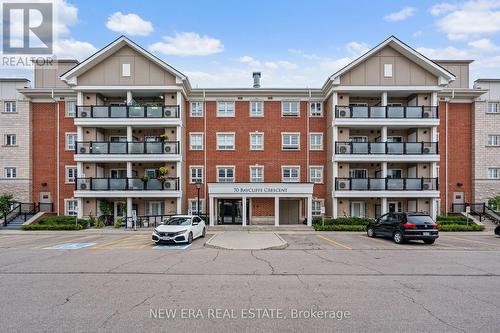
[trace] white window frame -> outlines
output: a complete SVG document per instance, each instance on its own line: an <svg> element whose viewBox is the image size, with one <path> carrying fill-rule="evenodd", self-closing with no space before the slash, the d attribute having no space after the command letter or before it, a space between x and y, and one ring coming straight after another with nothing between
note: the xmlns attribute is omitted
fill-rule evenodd
<svg viewBox="0 0 500 333"><path fill-rule="evenodd" d="M216 116L219 117L235 117L235 102L233 101L217 101L217 107ZM232 113L231 113L227 110L229 109L228 106L231 105L232 105Z"/></svg>
<svg viewBox="0 0 500 333"><path fill-rule="evenodd" d="M65 135L65 150L68 151L74 151L76 146L76 142L78 141L77 133L73 132L66 132ZM70 142L69 137L74 137L74 142L71 146Z"/></svg>
<svg viewBox="0 0 500 333"><path fill-rule="evenodd" d="M6 113L17 113L17 101L4 101L3 106L3 112Z"/></svg>
<svg viewBox="0 0 500 333"><path fill-rule="evenodd" d="M498 101L489 101L487 104L487 106L486 113L491 114L500 114L500 102ZM491 111L490 106L492 106L495 105L494 111Z"/></svg>
<svg viewBox="0 0 500 333"><path fill-rule="evenodd" d="M233 171L233 180L231 181L223 181L222 183L234 183L236 180L236 167L233 165L218 165L220 166L216 166L216 178L218 183L221 183L220 179L222 179L219 176L219 170L222 169L232 169ZM227 172L225 172L226 174L227 177Z"/></svg>
<svg viewBox="0 0 500 333"><path fill-rule="evenodd" d="M189 168L189 180L190 184L194 184L196 183L196 179L199 179L202 184L204 181L204 166L200 165L190 165ZM193 170L196 169L197 169L201 170L201 174L200 176L196 175L196 177L193 177Z"/></svg>
<svg viewBox="0 0 500 333"><path fill-rule="evenodd" d="M77 216L78 214L78 200L76 199L64 199L64 210L65 216ZM70 209L70 204L71 203L75 206Z"/></svg>
<svg viewBox="0 0 500 333"><path fill-rule="evenodd" d="M65 166L65 183L68 184L74 184L77 176L77 166L75 165L73 166ZM71 169L73 173L73 175L71 178L70 175Z"/></svg>
<svg viewBox="0 0 500 333"><path fill-rule="evenodd" d="M497 147L500 146L500 135L496 134L488 134L487 141L487 146Z"/></svg>
<svg viewBox="0 0 500 333"><path fill-rule="evenodd" d="M286 101L286 100L281 102L281 116L284 117L300 117L300 101ZM296 104L297 106L297 111L296 113L292 113L291 110L291 106L292 104ZM287 105L288 107L289 105L289 110L285 110Z"/></svg>
<svg viewBox="0 0 500 333"><path fill-rule="evenodd" d="M312 117L323 117L323 107L322 102L318 101L313 101L309 103L309 116ZM317 107L319 104L319 113ZM314 108L314 112L313 110Z"/></svg>
<svg viewBox="0 0 500 333"><path fill-rule="evenodd" d="M204 103L201 101L192 101L190 104L191 108L190 109L190 117L198 118L200 117L204 117Z"/></svg>
<svg viewBox="0 0 500 333"><path fill-rule="evenodd" d="M17 135L15 134L5 134L4 137L4 145L7 146L11 147L12 146L17 146Z"/></svg>
<svg viewBox="0 0 500 333"><path fill-rule="evenodd" d="M190 132L189 135L189 149L192 151L203 151L204 149L204 133L202 132ZM195 147L193 147L193 136L200 136L201 138L201 148Z"/></svg>
<svg viewBox="0 0 500 333"><path fill-rule="evenodd" d="M264 133L262 132L252 132L254 133L249 133L249 150L254 151L263 151L264 149ZM255 146L254 148L254 145L252 141L252 137L255 136L260 136L262 139L262 144L259 146L261 147Z"/></svg>
<svg viewBox="0 0 500 333"><path fill-rule="evenodd" d="M324 206L324 199L313 199L312 202L312 215L315 216L320 216L324 215L321 213L321 211ZM315 204L318 204L319 202L319 210L316 209Z"/></svg>
<svg viewBox="0 0 500 333"><path fill-rule="evenodd" d="M249 117L264 117L264 101L250 101L249 106ZM260 105L260 111L259 108L253 106L258 106L256 105ZM259 111L261 112L256 112Z"/></svg>
<svg viewBox="0 0 500 333"><path fill-rule="evenodd" d="M197 215L199 213L201 214L205 212L205 199L200 198L199 200L201 208L201 209L198 213L198 206L197 208L198 203L198 199L196 198L192 198L188 199L188 204L189 214L193 215ZM192 209L196 207L196 211L195 209Z"/></svg>
<svg viewBox="0 0 500 333"><path fill-rule="evenodd" d="M66 100L65 103L65 117L70 118L75 118L76 116L76 105L77 101L73 100ZM68 106L73 104L73 108L72 109ZM71 110L72 112L69 111Z"/></svg>
<svg viewBox="0 0 500 333"><path fill-rule="evenodd" d="M316 184L323 184L324 180L324 167L320 165L312 165L314 166L309 166L309 171L308 175L309 179L309 182ZM312 176L312 171L315 170L320 170L320 176ZM318 178L318 180L312 180L316 178Z"/></svg>
<svg viewBox="0 0 500 333"><path fill-rule="evenodd" d="M282 132L281 135L281 149L285 151L296 151L300 150L300 132ZM291 144L286 144L285 146L285 136L297 136L298 140L298 142L296 146Z"/></svg>
<svg viewBox="0 0 500 333"><path fill-rule="evenodd" d="M219 151L234 151L236 146L235 137L235 132L217 132L216 135L216 149ZM226 141L223 145L219 141L220 137L232 137L232 146L231 146L225 143L227 143Z"/></svg>
<svg viewBox="0 0 500 333"><path fill-rule="evenodd" d="M300 182L300 178L301 168L299 165L283 165L285 166L281 166L281 176L282 182L291 183L298 183ZM284 175L285 169L297 169L297 177L295 178L290 178L287 180ZM296 179L294 180L289 180L291 179Z"/></svg>
<svg viewBox="0 0 500 333"><path fill-rule="evenodd" d="M383 67L384 73L384 77L387 78L392 78L393 76L393 64L391 63L385 63Z"/></svg>
<svg viewBox="0 0 500 333"><path fill-rule="evenodd" d="M309 150L312 151L322 151L323 149L323 133L321 132L310 132L309 137ZM320 142L319 147L317 143L313 147L313 136L320 136Z"/></svg>
<svg viewBox="0 0 500 333"><path fill-rule="evenodd" d="M264 166L262 165L251 165L253 166L249 166L249 181L252 183L263 183L265 178L264 177ZM261 170L261 171L262 174L260 182L259 180L254 180L252 172L253 169L258 170L256 169Z"/></svg>
<svg viewBox="0 0 500 333"><path fill-rule="evenodd" d="M17 178L17 168L15 167L10 166L6 166L5 168L4 166L4 177L7 179L13 179Z"/></svg>
<svg viewBox="0 0 500 333"><path fill-rule="evenodd" d="M487 178L491 180L500 179L500 167L488 167L487 172ZM493 174L495 173L496 175Z"/></svg>
<svg viewBox="0 0 500 333"><path fill-rule="evenodd" d="M122 63L121 70L122 68L122 77L130 77L131 75L131 64L129 63Z"/></svg>

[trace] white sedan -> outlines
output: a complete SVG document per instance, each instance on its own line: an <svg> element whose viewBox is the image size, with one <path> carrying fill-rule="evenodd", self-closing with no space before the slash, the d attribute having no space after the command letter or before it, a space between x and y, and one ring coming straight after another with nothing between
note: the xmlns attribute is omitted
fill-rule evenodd
<svg viewBox="0 0 500 333"><path fill-rule="evenodd" d="M204 221L199 216L187 215L177 215L169 218L153 230L152 239L157 244L162 242L169 243L192 243L193 239L200 237L205 237L206 233L206 226Z"/></svg>

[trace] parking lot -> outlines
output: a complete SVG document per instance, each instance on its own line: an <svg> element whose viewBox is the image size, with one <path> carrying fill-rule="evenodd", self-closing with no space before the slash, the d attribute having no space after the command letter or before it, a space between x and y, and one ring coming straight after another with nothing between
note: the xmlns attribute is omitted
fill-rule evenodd
<svg viewBox="0 0 500 333"><path fill-rule="evenodd" d="M313 233L283 232L279 235L290 244L286 249L253 251L243 250L221 250L204 247L204 242L215 234L210 231L205 239L196 239L191 246L154 246L148 232L36 232L0 233L0 292L3 304L2 317L13 320L0 320L0 331L50 332L69 332L77 326L79 331L217 331L221 332L278 330L330 332L333 328L344 331L392 331L399 330L491 332L499 328L500 288L500 239L491 233L443 233L434 245L426 245L421 242L398 245L387 239L369 238L362 233ZM250 308L349 310L352 318L341 321L321 320L312 318L291 320L284 318L245 319L237 317L215 319L197 318L154 319L150 317L150 310L171 309L230 309L238 311ZM419 327L408 327L408 313ZM390 307L391 316L385 315Z"/></svg>

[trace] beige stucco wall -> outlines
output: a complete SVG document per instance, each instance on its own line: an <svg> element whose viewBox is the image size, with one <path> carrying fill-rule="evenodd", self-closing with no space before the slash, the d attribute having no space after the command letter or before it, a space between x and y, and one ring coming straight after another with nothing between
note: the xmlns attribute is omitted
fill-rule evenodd
<svg viewBox="0 0 500 333"><path fill-rule="evenodd" d="M34 80L35 88L68 88L68 85L64 82L60 80L59 76L72 68L77 65L78 61L75 60L71 61L55 61L54 65L48 66L35 66L34 71Z"/></svg>
<svg viewBox="0 0 500 333"><path fill-rule="evenodd" d="M341 85L437 85L437 77L410 60L389 46L386 46L376 53L341 76L340 81ZM384 77L384 64L392 64L393 68L393 77Z"/></svg>
<svg viewBox="0 0 500 333"><path fill-rule="evenodd" d="M456 78L455 81L451 82L448 86L452 88L469 88L469 62L461 62L439 61L434 61L437 63L453 74L454 74Z"/></svg>

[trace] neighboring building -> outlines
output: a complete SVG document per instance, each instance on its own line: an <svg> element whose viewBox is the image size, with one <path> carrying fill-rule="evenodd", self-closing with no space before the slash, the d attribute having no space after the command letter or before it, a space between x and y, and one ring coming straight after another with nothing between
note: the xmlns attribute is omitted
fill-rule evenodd
<svg viewBox="0 0 500 333"><path fill-rule="evenodd" d="M472 192L472 158L468 156L472 139L472 119L475 99L485 91L468 88L468 61L431 61L394 37L389 38L330 77L322 88L260 88L260 73L253 73L254 88L193 89L187 77L128 39L122 36L81 63L61 62L56 69L38 68L35 72L35 88L22 90L31 99L33 114L33 163L38 166L33 173L33 201L50 200L59 214L85 216L101 214L101 203L106 200L112 204L114 217L132 216L133 211L144 220L156 220L164 215L199 211L210 215L210 223L249 224L298 224L324 214L334 216L376 216L392 211L424 211L436 216L439 212L450 211L456 192L464 191L462 198L468 200Z"/></svg>
<svg viewBox="0 0 500 333"><path fill-rule="evenodd" d="M31 148L31 127L29 103L18 91L18 89L28 88L30 83L29 79L17 78L0 78L0 138L2 141L0 147L0 194L9 193L13 195L16 202L31 202Z"/></svg>
<svg viewBox="0 0 500 333"><path fill-rule="evenodd" d="M473 184L474 190L474 202L483 203L500 194L500 79L477 79L474 83L474 88L488 91L476 102L475 115L473 120L474 160Z"/></svg>

